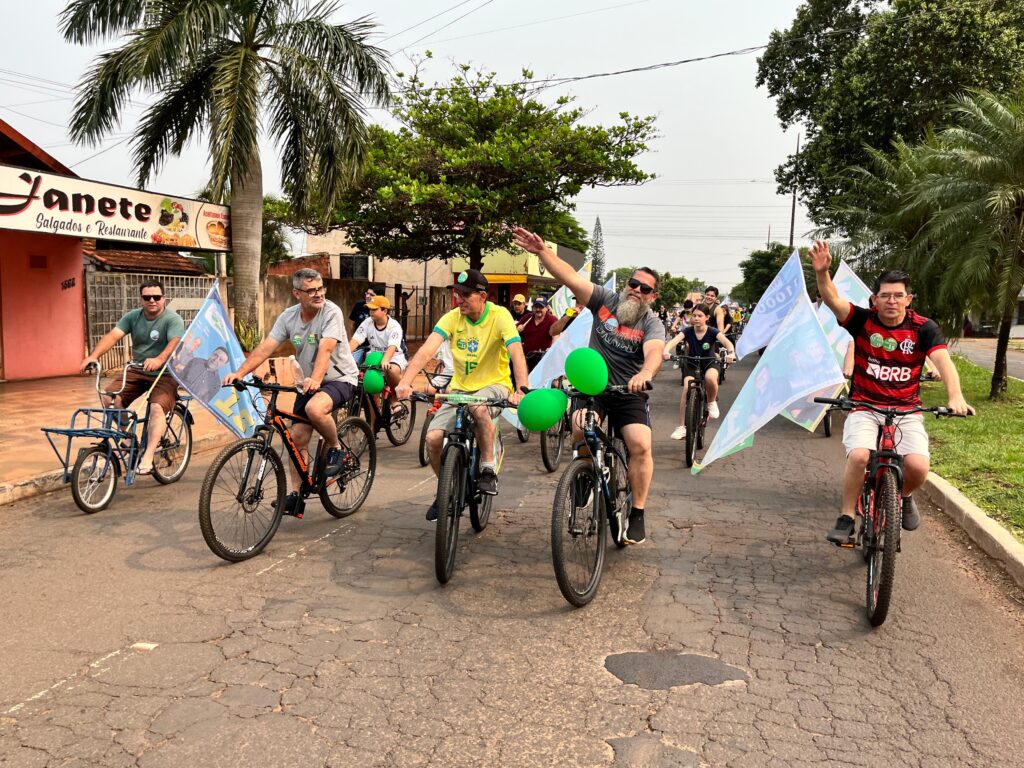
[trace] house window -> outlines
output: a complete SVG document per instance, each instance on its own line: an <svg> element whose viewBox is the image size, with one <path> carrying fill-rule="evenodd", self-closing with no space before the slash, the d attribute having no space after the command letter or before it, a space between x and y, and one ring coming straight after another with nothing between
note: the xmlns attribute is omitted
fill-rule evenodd
<svg viewBox="0 0 1024 768"><path fill-rule="evenodd" d="M29 257L29 269L47 269L47 256L44 254L31 254Z"/></svg>
<svg viewBox="0 0 1024 768"><path fill-rule="evenodd" d="M340 278L344 279L369 280L369 256L361 254L340 254Z"/></svg>

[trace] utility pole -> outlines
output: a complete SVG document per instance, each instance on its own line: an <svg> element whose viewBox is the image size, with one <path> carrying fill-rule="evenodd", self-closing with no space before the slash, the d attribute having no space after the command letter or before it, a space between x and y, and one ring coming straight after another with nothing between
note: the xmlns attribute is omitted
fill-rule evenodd
<svg viewBox="0 0 1024 768"><path fill-rule="evenodd" d="M771 236L771 226L769 223L768 230L768 234L766 244L766 251L770 250Z"/></svg>
<svg viewBox="0 0 1024 768"><path fill-rule="evenodd" d="M796 203L797 187L795 177L792 192L791 217L791 222L789 244L789 249L791 253L794 246L795 215ZM794 169L799 158L800 146L800 135L798 132Z"/></svg>

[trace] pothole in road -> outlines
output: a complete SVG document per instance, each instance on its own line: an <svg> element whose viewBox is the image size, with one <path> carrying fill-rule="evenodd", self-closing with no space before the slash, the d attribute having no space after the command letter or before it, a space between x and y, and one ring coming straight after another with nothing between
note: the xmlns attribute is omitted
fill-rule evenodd
<svg viewBox="0 0 1024 768"><path fill-rule="evenodd" d="M605 660L605 668L623 682L650 690L668 690L674 687L697 684L714 686L733 681L746 681L749 677L742 669L705 656L661 651L633 652L610 655Z"/></svg>

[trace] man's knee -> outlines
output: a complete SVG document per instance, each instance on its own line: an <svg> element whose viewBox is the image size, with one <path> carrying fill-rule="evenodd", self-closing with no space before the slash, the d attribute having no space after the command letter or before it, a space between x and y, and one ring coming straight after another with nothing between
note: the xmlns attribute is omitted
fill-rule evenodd
<svg viewBox="0 0 1024 768"><path fill-rule="evenodd" d="M444 436L444 430L428 430L426 437L426 443L429 450L434 451L439 450L443 442Z"/></svg>
<svg viewBox="0 0 1024 768"><path fill-rule="evenodd" d="M307 416L325 416L330 414L334 408L333 400L330 395L322 392L317 392L307 403L305 409Z"/></svg>
<svg viewBox="0 0 1024 768"><path fill-rule="evenodd" d="M859 469L863 471L867 466L870 456L870 450L866 449L854 449L847 455L847 465Z"/></svg>
<svg viewBox="0 0 1024 768"><path fill-rule="evenodd" d="M926 476L930 467L930 460L928 456L917 454L909 454L904 457L904 467L906 474L922 477Z"/></svg>

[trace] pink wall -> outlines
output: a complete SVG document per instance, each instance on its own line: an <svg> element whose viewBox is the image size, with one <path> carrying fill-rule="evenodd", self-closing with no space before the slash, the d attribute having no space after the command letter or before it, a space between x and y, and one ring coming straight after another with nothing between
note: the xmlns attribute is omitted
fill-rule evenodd
<svg viewBox="0 0 1024 768"><path fill-rule="evenodd" d="M80 239L62 236L8 231L0 231L0 322L3 338L3 373L7 380L49 377L75 373L85 353L84 289L82 245ZM33 256L38 263L45 259L45 268L32 267Z"/></svg>

